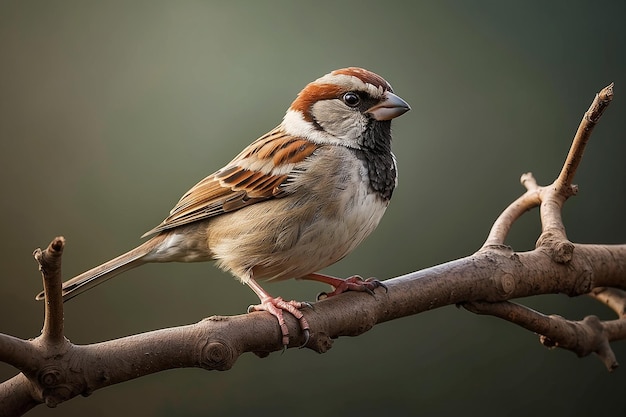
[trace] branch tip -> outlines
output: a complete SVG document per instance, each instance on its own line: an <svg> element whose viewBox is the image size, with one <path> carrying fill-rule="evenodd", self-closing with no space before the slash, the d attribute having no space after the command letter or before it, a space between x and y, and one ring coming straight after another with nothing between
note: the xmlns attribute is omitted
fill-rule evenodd
<svg viewBox="0 0 626 417"><path fill-rule="evenodd" d="M594 99L589 109L585 112L574 138L569 152L560 174L555 182L556 188L562 191L571 186L575 174L583 156L585 146L589 139L592 131L605 110L613 99L613 82L596 94Z"/></svg>
<svg viewBox="0 0 626 417"><path fill-rule="evenodd" d="M534 190L538 188L540 188L539 187L531 171L526 173L522 174L520 180L521 184L528 190Z"/></svg>
<svg viewBox="0 0 626 417"><path fill-rule="evenodd" d="M50 243L49 248L54 252L59 252L59 255L63 251L65 243L65 238L62 236L58 236Z"/></svg>
<svg viewBox="0 0 626 417"><path fill-rule="evenodd" d="M600 100L605 101L609 101L613 99L614 95L614 82L611 82L608 86L604 87L598 94Z"/></svg>
<svg viewBox="0 0 626 417"><path fill-rule="evenodd" d="M614 96L613 91L613 82L610 85L604 88L598 93L596 95L594 101L585 115L585 117L590 123L596 124L599 120L607 106L609 105L612 100Z"/></svg>

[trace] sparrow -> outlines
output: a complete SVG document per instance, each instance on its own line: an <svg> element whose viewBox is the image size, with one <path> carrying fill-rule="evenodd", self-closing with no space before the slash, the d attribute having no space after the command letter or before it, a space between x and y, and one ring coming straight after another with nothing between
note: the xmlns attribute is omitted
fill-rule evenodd
<svg viewBox="0 0 626 417"><path fill-rule="evenodd" d="M260 304L249 307L248 311L267 311L276 318L281 329L283 346L289 345L289 333L283 311L296 317L307 341L309 336L309 325L300 309L311 304L271 296L258 282L293 278L315 280L335 287L330 296L349 290L371 292L383 284L373 279L364 280L356 275L344 280L316 272L347 256L376 228L388 205L398 181L396 159L391 150L391 120L410 110L409 104L393 93L391 85L380 76L362 68L350 67L333 71L310 83L298 94L279 125L249 145L227 165L203 179L184 194L163 222L143 235L152 237L144 243L122 255L64 282L62 292L65 301L123 272L149 262L189 262L212 261L250 287L260 300ZM43 292L35 297L40 300L45 297Z"/></svg>

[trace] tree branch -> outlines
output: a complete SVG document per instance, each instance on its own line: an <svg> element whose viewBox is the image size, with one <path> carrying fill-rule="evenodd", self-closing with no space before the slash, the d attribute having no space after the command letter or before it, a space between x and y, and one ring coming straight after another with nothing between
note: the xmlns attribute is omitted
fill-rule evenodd
<svg viewBox="0 0 626 417"><path fill-rule="evenodd" d="M496 220L493 225L487 238L482 248L496 247L496 248L505 244L505 240L514 222L526 212L537 206L541 203L540 194L540 189L531 173L524 173L519 181L527 188L527 192L521 196L508 206Z"/></svg>
<svg viewBox="0 0 626 417"><path fill-rule="evenodd" d="M489 314L506 320L539 334L541 343L548 347L559 347L573 351L580 357L586 356L593 352L599 356L609 371L616 369L619 365L608 342L626 338L626 320L616 320L602 323L596 316L587 316L581 321L571 321L557 315L547 316L524 306L507 301L499 303L473 302L462 304L466 309L477 314Z"/></svg>
<svg viewBox="0 0 626 417"><path fill-rule="evenodd" d="M605 304L610 308L621 318L626 317L626 292L618 289L613 288L601 287L596 287L588 294L593 298Z"/></svg>
<svg viewBox="0 0 626 417"><path fill-rule="evenodd" d="M563 167L555 183L557 189L563 193L567 193L569 188L572 184L573 178L583 156L584 150L593 129L612 100L614 94L613 90L614 84L612 83L601 90L595 97L590 107L584 115L575 136Z"/></svg>
<svg viewBox="0 0 626 417"><path fill-rule="evenodd" d="M567 239L560 214L563 203L577 190L571 183L592 129L612 97L612 85L599 93L583 119L560 175L551 186L540 187L530 173L520 178L527 191L505 209L495 222L482 248L471 256L385 281L388 291L378 289L373 296L365 293L346 293L317 302L312 309L303 310L311 329L311 335L306 347L320 353L326 352L337 337L361 335L376 324L448 305L459 304L478 314L492 314L540 334L543 345L568 349L583 357L594 351L611 371L618 364L608 342L626 338L626 245L592 245L571 243ZM276 321L269 313L261 312L229 317L213 316L195 324L154 331L100 343L81 346L72 344L63 336L63 306L61 298L61 257L64 245L64 238L56 238L45 251L34 251L43 276L47 302L42 334L29 342L0 334L0 359L17 367L22 373L0 385L0 415L19 415L42 402L52 407L79 394L88 395L97 389L167 369L186 367L222 370L230 369L242 353L253 352L261 357L282 349L281 333ZM618 316L617 320L602 321L591 315L579 322L546 315L507 301L515 298L562 292L571 296L587 294L611 308ZM511 226L523 213L539 205L542 231L535 250L517 253L504 244ZM298 346L305 340L295 319L287 314L291 347Z"/></svg>
<svg viewBox="0 0 626 417"><path fill-rule="evenodd" d="M61 259L65 241L64 237L56 237L49 245L47 249L43 251L39 248L34 251L33 256L39 265L39 269L42 273L44 292L46 296L45 301L44 324L42 331L43 339L52 344L57 344L63 341L63 309L62 286Z"/></svg>

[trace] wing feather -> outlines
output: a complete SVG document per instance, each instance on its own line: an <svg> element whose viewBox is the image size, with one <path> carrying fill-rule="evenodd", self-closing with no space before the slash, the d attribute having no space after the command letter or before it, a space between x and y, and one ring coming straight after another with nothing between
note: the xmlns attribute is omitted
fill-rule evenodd
<svg viewBox="0 0 626 417"><path fill-rule="evenodd" d="M236 210L266 200L283 196L281 185L288 180L298 163L312 155L319 145L302 138L286 134L279 126L254 142L223 168L201 180L186 193L182 197L171 211L168 217L158 226L145 233L143 237L194 222Z"/></svg>

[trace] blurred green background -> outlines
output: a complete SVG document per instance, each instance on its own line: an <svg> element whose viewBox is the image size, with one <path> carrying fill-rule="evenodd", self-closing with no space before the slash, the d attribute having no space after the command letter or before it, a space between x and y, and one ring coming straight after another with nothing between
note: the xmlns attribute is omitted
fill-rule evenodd
<svg viewBox="0 0 626 417"><path fill-rule="evenodd" d="M394 123L394 146L400 169L400 186L380 227L354 254L326 271L341 276L355 274L388 278L468 255L480 247L496 215L522 192L519 175L531 170L542 185L556 177L581 117L597 91L614 80L617 96L595 131L576 177L581 193L566 203L564 215L569 236L575 242L626 243L626 174L626 3L622 1L585 2L439 1L362 1L270 2L147 1L143 2L4 1L0 3L0 152L1 228L0 331L25 339L40 334L43 305L32 300L42 285L31 251L59 234L67 238L64 268L66 279L137 245L140 235L160 222L182 194L198 180L222 166L251 141L276 125L298 91L308 82L340 66L363 66L384 76L414 109ZM495 415L504 416L557 415L584 416L626 412L626 368L609 374L595 357L580 359L568 351L543 349L535 335L499 320L448 307L382 325L357 338L340 338L326 355L296 349L261 360L245 354L231 371L222 373L190 369L168 371L95 392L52 409L41 406L29 413L34 416L75 416L328 415ZM207 316L238 314L255 301L255 294L209 264L146 265L75 299L66 305L66 333L73 342L85 344L169 326L193 323ZM579 320L589 313L611 318L610 312L588 299L551 294L522 301L544 312ZM518 250L532 249L540 228L535 210L517 223L508 242ZM311 300L325 286L292 281L266 286L271 293L290 298ZM613 343L619 360L626 364L626 341ZM17 372L5 364L0 366L2 380Z"/></svg>

